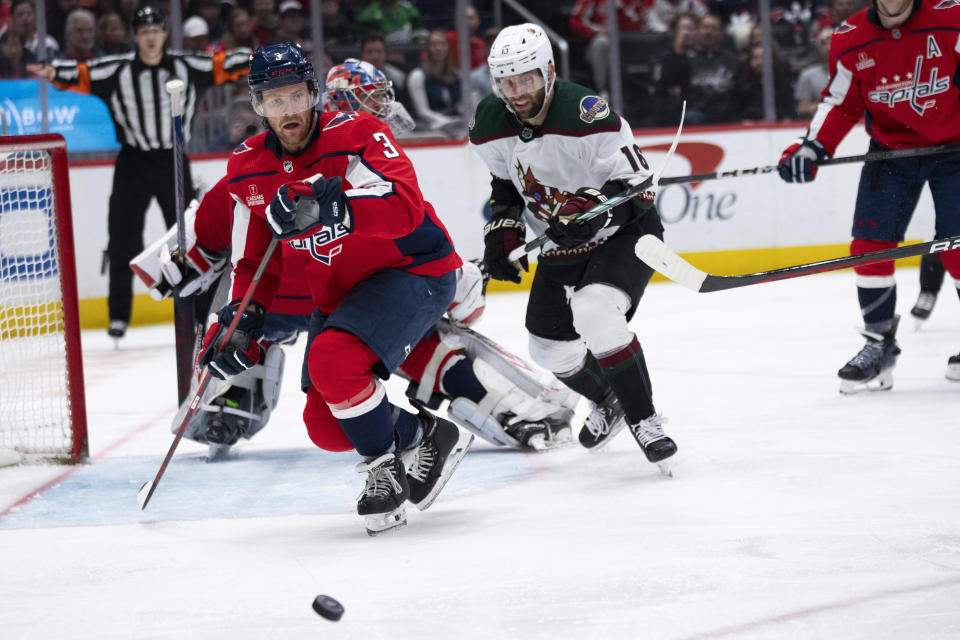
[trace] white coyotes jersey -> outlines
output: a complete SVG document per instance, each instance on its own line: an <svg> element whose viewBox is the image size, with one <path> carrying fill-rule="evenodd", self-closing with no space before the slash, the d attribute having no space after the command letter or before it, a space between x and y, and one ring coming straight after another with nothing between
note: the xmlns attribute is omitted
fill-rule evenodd
<svg viewBox="0 0 960 640"><path fill-rule="evenodd" d="M511 181L525 202L525 221L530 231L539 236L547 227L546 220L572 195L582 187L600 188L606 182L619 179L643 179L652 173L634 140L629 124L610 109L605 101L580 85L558 81L546 120L538 130L522 127L499 99L492 95L481 101L470 127L470 143L496 178ZM596 236L597 243L614 234L618 228L606 228ZM553 242L544 246L544 254L561 253Z"/></svg>

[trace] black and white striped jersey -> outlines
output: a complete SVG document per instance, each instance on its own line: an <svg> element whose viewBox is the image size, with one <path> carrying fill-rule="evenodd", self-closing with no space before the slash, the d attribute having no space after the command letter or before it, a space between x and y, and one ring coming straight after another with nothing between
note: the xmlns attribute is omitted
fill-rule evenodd
<svg viewBox="0 0 960 640"><path fill-rule="evenodd" d="M51 62L55 70L54 83L57 87L95 95L105 102L114 121L118 142L145 151L173 148L173 131L171 115L171 98L165 89L166 82L177 77L185 83L185 89L181 95L183 110L183 128L184 142L188 141L197 104L204 90L213 85L232 81L247 73L250 53L249 49L240 48L212 55L166 51L159 65L149 66L143 63L135 52L97 58L84 62L63 60Z"/></svg>

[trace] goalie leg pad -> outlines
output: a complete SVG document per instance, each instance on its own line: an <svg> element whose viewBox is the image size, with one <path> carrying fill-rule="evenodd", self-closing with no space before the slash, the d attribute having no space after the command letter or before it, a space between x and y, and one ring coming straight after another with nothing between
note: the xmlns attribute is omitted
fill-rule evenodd
<svg viewBox="0 0 960 640"><path fill-rule="evenodd" d="M481 410L478 405L466 398L455 398L449 403L448 414L453 421L466 430L495 445L520 448L522 443L506 433L502 425L487 412Z"/></svg>

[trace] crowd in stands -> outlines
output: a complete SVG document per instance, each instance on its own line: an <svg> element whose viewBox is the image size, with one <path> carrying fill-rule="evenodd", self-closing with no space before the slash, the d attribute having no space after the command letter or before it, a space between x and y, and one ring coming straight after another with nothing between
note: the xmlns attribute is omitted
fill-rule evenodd
<svg viewBox="0 0 960 640"><path fill-rule="evenodd" d="M675 125L681 100L686 100L688 124L734 123L763 120L762 66L763 50L756 0L616 0L621 49L622 112L634 127ZM476 0L468 9L470 87L461 87L459 72L459 45L454 25L454 2L447 0L321 0L324 52L313 60L322 71L350 56L366 60L382 69L417 122L418 130L462 137L469 115L466 107L491 92L485 58L497 31L492 20L492 0ZM827 59L831 30L846 18L868 5L868 0L772 0L772 53L774 69L776 119L809 118L828 79ZM311 51L309 0L183 0L183 49L208 53L290 40ZM131 51L133 43L130 21L139 7L152 3L167 14L170 0L48 0L46 59L86 59ZM526 0L524 6L571 44L571 79L609 96L607 0ZM25 64L39 59L35 0L0 0L0 79L28 78ZM252 110L244 109L245 91L237 85L231 101L229 128L210 142L210 151L228 147L258 125ZM522 22L504 7L504 20Z"/></svg>

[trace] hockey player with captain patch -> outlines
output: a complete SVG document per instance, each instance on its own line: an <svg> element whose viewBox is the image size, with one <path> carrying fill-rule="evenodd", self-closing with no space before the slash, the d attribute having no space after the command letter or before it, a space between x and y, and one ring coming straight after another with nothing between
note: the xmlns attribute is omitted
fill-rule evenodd
<svg viewBox="0 0 960 640"><path fill-rule="evenodd" d="M783 152L778 168L781 177L788 182L805 183L816 178L817 163L832 156L838 144L863 116L871 139L870 151L960 143L960 88L955 84L960 76L960 4L954 0L874 0L873 6L850 17L836 29L832 38L829 62L831 77L806 134ZM854 215L851 255L895 247L903 238L924 184L928 184L935 204L937 238L960 235L960 151L926 156L868 162L862 169ZM865 346L839 371L841 393L891 389L893 382L892 372L900 352L895 336L898 322L893 260L856 267L858 296L864 323ZM960 250L941 254L944 267L952 275L960 296ZM960 381L960 353L948 358L947 378Z"/></svg>
<svg viewBox="0 0 960 640"><path fill-rule="evenodd" d="M470 143L492 172L491 221L484 227L485 265L494 279L520 282L520 267L526 269L526 257L517 266L507 256L524 243L528 225L535 234L546 233L551 241L544 247L530 291L526 316L530 353L534 361L591 402L591 411L578 437L581 445L592 450L601 447L627 426L648 458L665 469L678 447L662 430L663 417L654 410L650 375L637 337L628 326L653 271L634 256L634 244L646 232L661 236L663 229L649 193L638 201L630 201L588 221L577 220L580 214L624 189L631 180L646 178L651 173L627 123L600 98L580 85L556 80L552 48L542 28L532 23L504 28L493 43L488 60L494 92L479 104L470 127Z"/></svg>

